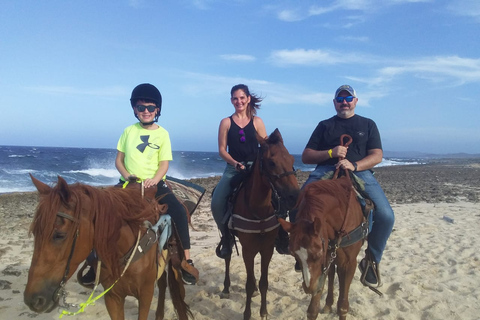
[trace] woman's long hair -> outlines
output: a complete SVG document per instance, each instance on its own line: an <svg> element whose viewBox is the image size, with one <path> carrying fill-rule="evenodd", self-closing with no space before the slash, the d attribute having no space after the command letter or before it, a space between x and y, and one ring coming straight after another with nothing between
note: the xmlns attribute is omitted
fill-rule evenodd
<svg viewBox="0 0 480 320"><path fill-rule="evenodd" d="M256 95L252 93L250 93L248 86L243 84L239 84L234 86L233 86L231 90L231 96L238 90L242 90L246 95L247 97L251 97L251 100L248 107L247 111L247 115L248 115L250 119L257 114L257 109L260 109L261 103L263 99Z"/></svg>

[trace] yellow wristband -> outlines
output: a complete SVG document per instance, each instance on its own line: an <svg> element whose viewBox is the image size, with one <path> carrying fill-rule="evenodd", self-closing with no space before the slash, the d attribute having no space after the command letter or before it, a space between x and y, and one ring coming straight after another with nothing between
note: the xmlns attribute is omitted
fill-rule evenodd
<svg viewBox="0 0 480 320"><path fill-rule="evenodd" d="M332 158L332 149L329 149L328 152L329 157Z"/></svg>

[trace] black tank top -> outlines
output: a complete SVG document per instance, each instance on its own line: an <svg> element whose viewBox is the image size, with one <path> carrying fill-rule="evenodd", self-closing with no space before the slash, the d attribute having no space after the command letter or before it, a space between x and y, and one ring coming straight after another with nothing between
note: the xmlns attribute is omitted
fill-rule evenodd
<svg viewBox="0 0 480 320"><path fill-rule="evenodd" d="M231 116L230 117L231 125L227 135L227 142L228 152L236 161L243 162L256 160L255 159L258 152L258 142L256 138L256 131L253 122L253 117L247 125L243 128L239 127L233 120Z"/></svg>

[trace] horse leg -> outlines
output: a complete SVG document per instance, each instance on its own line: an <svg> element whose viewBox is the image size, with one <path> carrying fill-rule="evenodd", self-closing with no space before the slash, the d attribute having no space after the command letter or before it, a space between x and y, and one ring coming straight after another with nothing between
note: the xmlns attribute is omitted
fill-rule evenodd
<svg viewBox="0 0 480 320"><path fill-rule="evenodd" d="M251 300L256 287L256 282L254 274L254 259L256 253L249 252L248 253L246 249L242 248L242 253L246 270L247 276L246 284L245 289L246 287L246 303L244 313L244 320L249 320L251 317Z"/></svg>
<svg viewBox="0 0 480 320"><path fill-rule="evenodd" d="M307 319L310 320L316 320L320 310L320 306L321 292L319 292L315 294L312 294L312 297L309 305L307 311Z"/></svg>
<svg viewBox="0 0 480 320"><path fill-rule="evenodd" d="M349 262L343 265L342 268L338 268L339 286L339 295L337 305L337 312L339 316L339 320L346 320L346 316L349 310L349 302L348 298L349 290L351 283L353 279L356 268L356 256L354 257L350 257Z"/></svg>
<svg viewBox="0 0 480 320"><path fill-rule="evenodd" d="M167 280L166 271L164 271L159 279L158 278L157 284L159 289L159 293L157 303L156 316L155 320L163 320L164 318L165 298L166 294Z"/></svg>
<svg viewBox="0 0 480 320"><path fill-rule="evenodd" d="M328 288L326 300L326 303L323 309L323 313L331 313L332 311L332 307L334 300L334 289L335 269L335 265L332 264L329 269L328 272Z"/></svg>
<svg viewBox="0 0 480 320"><path fill-rule="evenodd" d="M222 299L228 299L229 297L230 292L229 289L231 284L230 275L230 269L231 255L230 255L225 258L225 273L224 284L224 288L220 296L221 296Z"/></svg>
<svg viewBox="0 0 480 320"><path fill-rule="evenodd" d="M125 297L121 297L117 295L114 295L110 292L105 295L105 304L111 320L125 320L124 311Z"/></svg>
<svg viewBox="0 0 480 320"><path fill-rule="evenodd" d="M273 253L273 245L262 252L261 253L261 274L259 284L261 296L261 301L260 314L262 319L266 318L268 314L267 309L267 302L268 280L268 270L269 266Z"/></svg>
<svg viewBox="0 0 480 320"><path fill-rule="evenodd" d="M150 280L150 283L144 283L143 287L139 289L141 292L138 298L138 320L147 320L149 315L150 307L152 300L154 292L154 282ZM151 277L147 275L147 278L151 279L155 279L155 275L154 273L152 277Z"/></svg>

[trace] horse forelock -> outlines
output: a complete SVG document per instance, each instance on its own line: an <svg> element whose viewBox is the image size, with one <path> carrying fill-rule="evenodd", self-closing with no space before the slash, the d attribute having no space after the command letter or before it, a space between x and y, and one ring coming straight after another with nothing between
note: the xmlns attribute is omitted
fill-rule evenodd
<svg viewBox="0 0 480 320"><path fill-rule="evenodd" d="M51 189L49 193L40 195L39 202L37 206L33 221L29 230L38 240L49 239L52 237L55 230L55 222L57 218L57 214L61 211L68 211L68 214L72 215L72 218L77 219L79 215L79 212L74 210L74 206L69 203L65 202L65 190L61 189L58 185ZM69 200L76 201L76 197L72 195ZM70 229L74 229L76 224L72 222ZM69 191L73 189L70 187Z"/></svg>

